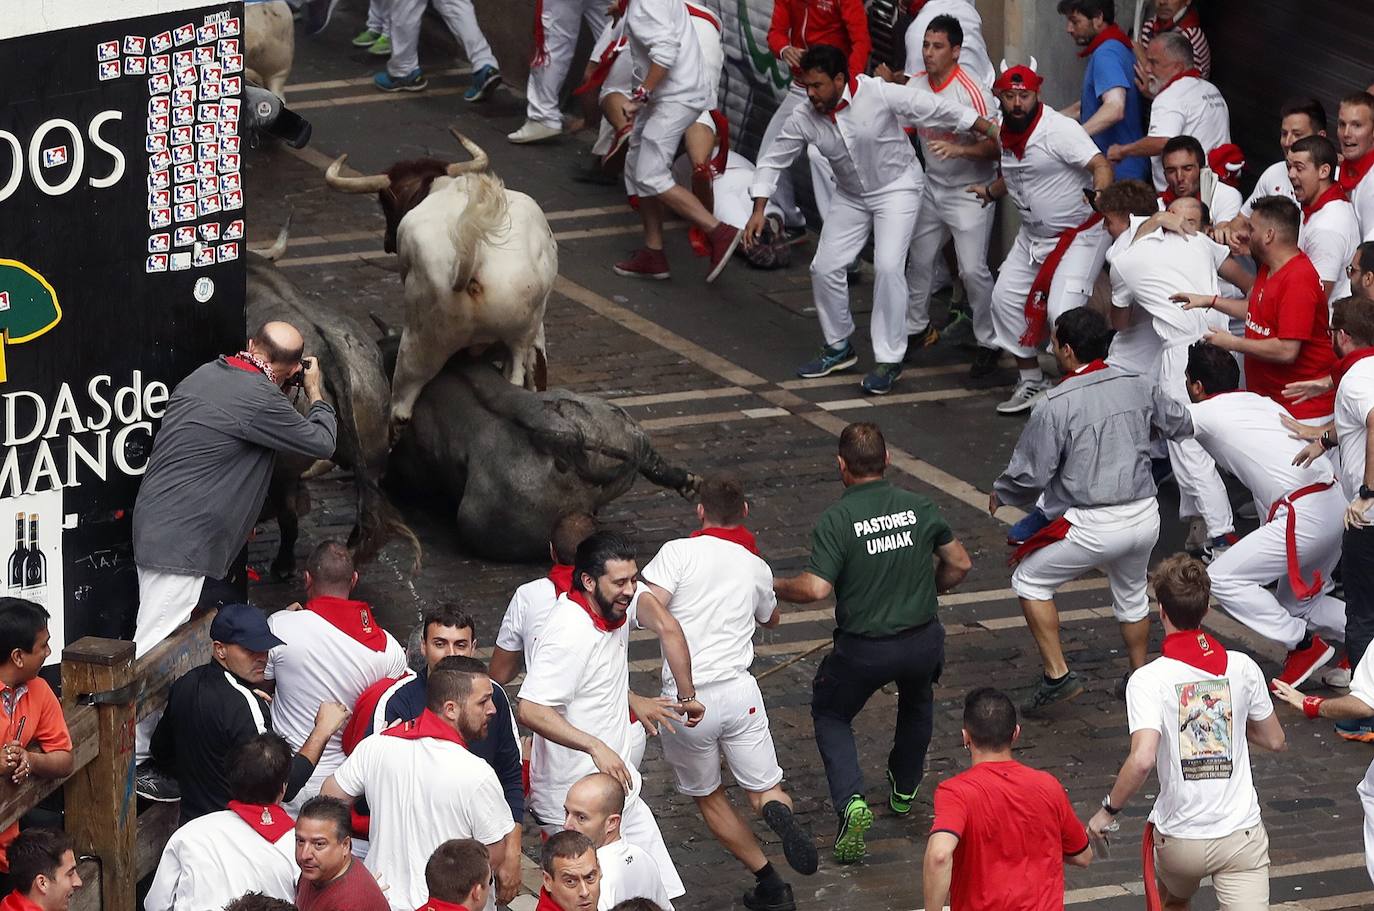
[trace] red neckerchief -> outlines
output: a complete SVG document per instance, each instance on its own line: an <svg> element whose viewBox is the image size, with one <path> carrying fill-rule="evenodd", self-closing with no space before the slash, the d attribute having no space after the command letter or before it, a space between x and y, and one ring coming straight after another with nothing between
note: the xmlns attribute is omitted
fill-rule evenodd
<svg viewBox="0 0 1374 911"><path fill-rule="evenodd" d="M393 726L384 730L381 734L408 740L416 740L426 738L445 740L466 748L467 744L459 733L430 710L426 708L417 719Z"/></svg>
<svg viewBox="0 0 1374 911"><path fill-rule="evenodd" d="M1099 358L1091 361L1069 374L1061 378L1059 382L1062 383L1070 379L1105 369L1109 366L1104 359Z"/></svg>
<svg viewBox="0 0 1374 911"><path fill-rule="evenodd" d="M230 800L226 808L235 813L256 832L268 842L274 844L288 832L294 829L295 822L283 807L273 804L269 805L253 804Z"/></svg>
<svg viewBox="0 0 1374 911"><path fill-rule="evenodd" d="M1133 44L1129 37L1119 25L1112 23L1097 34L1087 46L1077 54L1081 58L1088 57L1103 44L1113 40L1121 42L1127 48L1133 50Z"/></svg>
<svg viewBox="0 0 1374 911"><path fill-rule="evenodd" d="M1172 30L1176 27L1180 29L1200 29L1201 21L1191 2L1182 15L1174 19L1166 19L1162 17L1157 17L1153 20L1154 34L1158 34Z"/></svg>
<svg viewBox="0 0 1374 911"><path fill-rule="evenodd" d="M625 38L610 43L586 80L573 91L573 95L578 96L600 88L608 76L626 42Z"/></svg>
<svg viewBox="0 0 1374 911"><path fill-rule="evenodd" d="M1349 193L1353 193L1366 174L1374 165L1374 148L1355 161L1346 160L1341 163L1338 183Z"/></svg>
<svg viewBox="0 0 1374 911"><path fill-rule="evenodd" d="M0 911L42 911L42 907L17 890L13 890L0 903Z"/></svg>
<svg viewBox="0 0 1374 911"><path fill-rule="evenodd" d="M831 112L826 115L832 123L836 123L836 115L843 110L848 107L857 90L858 84L856 76L849 79L848 87L850 98L841 100Z"/></svg>
<svg viewBox="0 0 1374 911"><path fill-rule="evenodd" d="M550 894L546 889L541 888L535 911L564 911L554 900Z"/></svg>
<svg viewBox="0 0 1374 911"><path fill-rule="evenodd" d="M1227 655L1223 646L1206 632L1199 630L1180 631L1170 634L1163 639L1162 650L1163 656L1176 660L1215 676L1223 676L1227 666Z"/></svg>
<svg viewBox="0 0 1374 911"><path fill-rule="evenodd" d="M264 359L247 351L242 351L235 355L225 357L226 363L232 367L249 372L260 372L275 384L276 380L271 367Z"/></svg>
<svg viewBox="0 0 1374 911"><path fill-rule="evenodd" d="M1199 79L1203 78L1201 72L1195 68L1188 68L1173 77L1161 87L1156 97L1163 94L1173 84L1186 77L1193 77Z"/></svg>
<svg viewBox="0 0 1374 911"><path fill-rule="evenodd" d="M1013 552L1008 561L1008 566L1014 566L1036 551L1066 538L1072 526L1066 517L1060 516L1038 531L1018 546Z"/></svg>
<svg viewBox="0 0 1374 911"><path fill-rule="evenodd" d="M572 587L574 569L571 565L555 564L549 572L547 578L554 584L556 596L568 593Z"/></svg>
<svg viewBox="0 0 1374 911"><path fill-rule="evenodd" d="M1157 196L1165 208L1166 208L1179 198L1172 190L1166 187L1165 191L1164 191Z"/></svg>
<svg viewBox="0 0 1374 911"><path fill-rule="evenodd" d="M1331 374L1334 388L1338 389L1346 373L1358 362L1374 355L1374 347L1367 347L1352 351L1335 362L1331 369Z"/></svg>
<svg viewBox="0 0 1374 911"><path fill-rule="evenodd" d="M387 645L386 633L375 620L369 605L365 602L330 596L318 596L308 601L304 607L359 643L376 652L385 652Z"/></svg>
<svg viewBox="0 0 1374 911"><path fill-rule="evenodd" d="M465 905L447 902L430 897L426 901L417 911L468 911Z"/></svg>
<svg viewBox="0 0 1374 911"><path fill-rule="evenodd" d="M755 536L741 525L727 528L711 526L690 533L690 537L710 536L735 543L744 547L757 556L759 553Z"/></svg>
<svg viewBox="0 0 1374 911"><path fill-rule="evenodd" d="M591 619L595 627L602 632L609 632L619 629L627 621L627 616L621 617L619 621L614 622L605 618L603 614L589 603L582 591L571 588L566 594L568 598L584 610Z"/></svg>
<svg viewBox="0 0 1374 911"><path fill-rule="evenodd" d="M1019 160L1024 158L1028 141L1040 121L1043 111L1043 104L1038 104L1035 114L1024 131L1018 132L1004 126L1000 134L1000 141L1004 151L1010 151Z"/></svg>
<svg viewBox="0 0 1374 911"><path fill-rule="evenodd" d="M1310 206L1302 206L1302 220L1304 224L1314 215L1324 207L1331 202L1347 200L1347 193L1344 187L1339 183L1335 183L1320 195Z"/></svg>

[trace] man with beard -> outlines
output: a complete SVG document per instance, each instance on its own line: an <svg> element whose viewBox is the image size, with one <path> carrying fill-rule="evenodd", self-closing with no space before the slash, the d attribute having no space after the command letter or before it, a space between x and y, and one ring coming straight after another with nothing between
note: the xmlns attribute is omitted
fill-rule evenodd
<svg viewBox="0 0 1374 911"><path fill-rule="evenodd" d="M1140 92L1134 81L1134 53L1130 38L1115 21L1115 0L1059 0L1058 13L1066 17L1068 35L1083 49L1078 55L1087 60L1080 101L1062 112L1080 122L1104 154L1112 145L1130 144L1143 136ZM1117 179L1148 179L1149 161L1142 156L1123 158L1113 169Z"/></svg>
<svg viewBox="0 0 1374 911"><path fill-rule="evenodd" d="M1201 27L1201 20L1191 0L1158 0L1155 4L1155 17L1144 21L1141 25L1138 52L1143 66L1144 55L1155 36L1174 31L1185 38L1192 47L1193 58L1203 78L1210 78L1211 68L1211 55L1209 43Z"/></svg>
<svg viewBox="0 0 1374 911"><path fill-rule="evenodd" d="M547 834L561 830L568 788L596 770L613 776L627 792L622 828L624 838L647 852L657 862L670 899L685 893L652 814L640 796L641 777L630 757L631 742L626 717L629 693L627 650L632 625L655 631L676 684L678 701L657 700L664 714L685 715L688 727L698 723L707 709L696 699L690 653L680 624L649 594L642 592L631 615L638 569L633 548L626 537L602 530L582 541L575 554L571 587L554 605L533 653L520 694L519 721L534 732L530 768L530 811Z"/></svg>
<svg viewBox="0 0 1374 911"><path fill-rule="evenodd" d="M1342 159L1340 181L1354 207L1361 231L1362 240L1374 240L1374 179L1367 179L1370 170L1374 168L1374 97L1367 92L1358 92L1341 99L1338 115L1338 139Z"/></svg>
<svg viewBox="0 0 1374 911"><path fill-rule="evenodd" d="M474 838L487 846L496 880L496 898L507 904L518 889L521 825L514 823L494 770L466 748L467 742L484 739L493 714L492 685L484 665L475 658L452 656L441 661L429 675L426 710L414 721L402 723L364 739L322 787L321 794L350 802L365 796L370 810L369 848L363 864L388 884L387 899L395 911L419 908L428 895L421 862L449 838Z"/></svg>
<svg viewBox="0 0 1374 911"><path fill-rule="evenodd" d="M1039 92L1043 81L1032 65L1007 68L993 86L1003 111L1001 176L989 183L966 188L986 204L1009 195L1021 215L1021 226L999 273L993 292L993 316L999 345L1015 358L1020 375L1011 397L996 407L1000 414L1018 414L1032 409L1050 386L1036 359L1051 324L1063 313L1086 304L1102 265L1108 240L1099 215L1092 210L1085 191L1103 189L1113 181L1112 167L1080 124L1041 103Z"/></svg>

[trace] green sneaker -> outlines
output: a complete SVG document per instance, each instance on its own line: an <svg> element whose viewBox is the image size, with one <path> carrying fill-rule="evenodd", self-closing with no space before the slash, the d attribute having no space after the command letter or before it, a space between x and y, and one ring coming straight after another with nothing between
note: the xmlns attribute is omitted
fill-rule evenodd
<svg viewBox="0 0 1374 911"><path fill-rule="evenodd" d="M833 849L834 860L842 864L851 864L859 862L865 856L866 850L864 835L871 828L874 818L872 811L861 796L855 795L850 800L844 811Z"/></svg>
<svg viewBox="0 0 1374 911"><path fill-rule="evenodd" d="M895 778L889 769L887 775L890 787L889 807L898 815L906 816L911 811L913 804L919 790L919 786L909 794L903 794L897 789Z"/></svg>
<svg viewBox="0 0 1374 911"><path fill-rule="evenodd" d="M392 52L392 46L390 37L382 34L369 48L369 54L379 56L390 56Z"/></svg>
<svg viewBox="0 0 1374 911"><path fill-rule="evenodd" d="M383 37L381 33L368 29L364 29L351 42L354 47L370 47Z"/></svg>

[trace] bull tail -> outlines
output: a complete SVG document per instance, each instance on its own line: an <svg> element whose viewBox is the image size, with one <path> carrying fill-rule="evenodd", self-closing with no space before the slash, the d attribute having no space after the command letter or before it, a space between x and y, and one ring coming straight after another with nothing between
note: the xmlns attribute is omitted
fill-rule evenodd
<svg viewBox="0 0 1374 911"><path fill-rule="evenodd" d="M494 175L482 173L465 175L467 202L460 216L453 238L457 257L452 289L459 294L469 291L479 267L479 251L483 243L495 244L500 234L510 228L509 206L503 181Z"/></svg>

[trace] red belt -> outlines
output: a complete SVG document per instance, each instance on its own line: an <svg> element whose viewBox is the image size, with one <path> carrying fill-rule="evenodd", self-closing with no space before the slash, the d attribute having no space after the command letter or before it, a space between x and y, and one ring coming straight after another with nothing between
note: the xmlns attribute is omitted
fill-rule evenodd
<svg viewBox="0 0 1374 911"><path fill-rule="evenodd" d="M1271 506L1266 522L1272 522L1280 507L1287 507L1285 527L1285 541L1288 577L1291 588L1298 599L1307 600L1319 593L1324 582L1320 570L1315 572L1312 583L1308 585L1302 580L1295 533L1296 519L1295 502L1304 496L1329 489L1335 484L1335 480L1324 483L1316 483L1301 488L1275 501Z"/></svg>
<svg viewBox="0 0 1374 911"><path fill-rule="evenodd" d="M1072 527L1071 523L1065 517L1061 516L1048 524L1017 547L1009 560L1009 565L1015 565L1036 551L1066 538Z"/></svg>
<svg viewBox="0 0 1374 911"><path fill-rule="evenodd" d="M1054 275L1072 242L1083 232L1090 229L1102 221L1102 214L1094 212L1086 221L1076 227L1067 229L1060 234L1054 248L1039 269L1028 293L1025 304L1025 312L1027 327L1019 341L1023 346L1036 347L1047 338L1048 298Z"/></svg>

